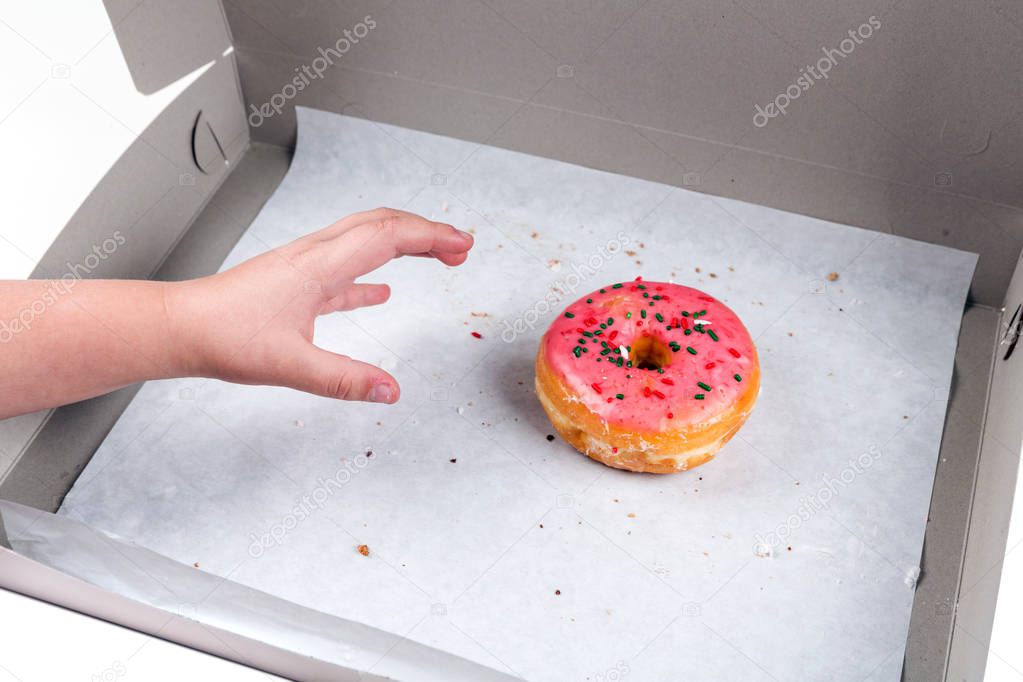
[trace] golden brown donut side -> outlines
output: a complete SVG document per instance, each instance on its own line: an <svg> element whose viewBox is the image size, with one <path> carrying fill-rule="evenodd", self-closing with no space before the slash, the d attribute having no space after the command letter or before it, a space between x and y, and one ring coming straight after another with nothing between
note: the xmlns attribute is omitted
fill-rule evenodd
<svg viewBox="0 0 1023 682"><path fill-rule="evenodd" d="M729 409L711 421L678 429L655 432L634 433L606 423L573 395L552 369L545 358L544 345L542 341L535 362L535 386L538 397L552 423L562 438L584 454L611 467L649 473L672 473L693 468L710 460L743 424L751 411L759 393L760 373L758 358L754 358L753 369L746 377L747 389Z"/></svg>

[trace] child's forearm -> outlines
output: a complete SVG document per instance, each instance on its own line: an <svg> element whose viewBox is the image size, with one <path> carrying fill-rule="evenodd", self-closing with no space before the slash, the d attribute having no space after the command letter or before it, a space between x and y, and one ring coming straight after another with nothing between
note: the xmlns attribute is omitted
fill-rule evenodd
<svg viewBox="0 0 1023 682"><path fill-rule="evenodd" d="M0 418L84 399L143 380L169 377L189 373L186 352L175 328L165 314L164 295L168 284L148 281L84 280L29 280L0 282Z"/></svg>

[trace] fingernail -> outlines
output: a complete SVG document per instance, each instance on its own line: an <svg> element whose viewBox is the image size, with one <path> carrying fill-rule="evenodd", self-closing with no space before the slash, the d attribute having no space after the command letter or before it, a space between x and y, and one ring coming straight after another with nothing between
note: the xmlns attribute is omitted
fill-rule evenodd
<svg viewBox="0 0 1023 682"><path fill-rule="evenodd" d="M368 401L376 403L388 403L392 402L394 396L394 392L391 386L386 383L381 383L372 387L368 395Z"/></svg>
<svg viewBox="0 0 1023 682"><path fill-rule="evenodd" d="M463 239L467 241L471 241L473 238L471 234L469 233L456 228L456 231Z"/></svg>

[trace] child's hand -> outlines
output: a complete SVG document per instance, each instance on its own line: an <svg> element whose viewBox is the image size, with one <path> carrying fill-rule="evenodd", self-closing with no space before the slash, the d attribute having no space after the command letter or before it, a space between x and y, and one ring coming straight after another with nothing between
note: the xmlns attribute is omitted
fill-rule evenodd
<svg viewBox="0 0 1023 682"><path fill-rule="evenodd" d="M430 256L452 267L465 262L474 238L448 224L432 222L414 214L383 208L350 216L326 228L254 258L224 272L209 277L169 285L164 296L173 336L185 342L178 357L182 374L208 376L239 383L279 385L334 398L392 403L399 399L399 386L392 376L377 367L312 345L314 322L318 315L386 302L391 292L386 284L358 284L353 281L400 255Z"/></svg>

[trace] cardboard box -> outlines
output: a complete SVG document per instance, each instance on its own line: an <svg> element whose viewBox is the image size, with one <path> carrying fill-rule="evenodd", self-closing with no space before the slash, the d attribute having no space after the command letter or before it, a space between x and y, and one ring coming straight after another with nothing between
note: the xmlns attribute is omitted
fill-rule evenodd
<svg viewBox="0 0 1023 682"><path fill-rule="evenodd" d="M294 105L305 105L485 143L976 252L981 256L963 323L904 668L907 679L980 678L988 652L973 639L989 637L1016 473L1001 464L1003 451L1020 452L1021 351L1015 350L1023 300L1023 194L1020 184L1023 141L1015 111L1020 95L1003 68L1021 62L1020 11L1003 6L951 7L934 14L917 2L887 8L860 1L841 6L667 3L586 4L397 2L303 3L190 0L161 7L123 8L115 1L103 5L135 92L152 96L176 85L174 97L130 133L130 141L93 175L95 183L34 264L32 277L61 277L80 255L118 228L132 234L126 253L91 267L88 276L182 279L213 272L286 173L295 133ZM136 390L130 388L78 404L0 423L0 497L53 512ZM50 73L56 82L75 75L85 62ZM115 117L131 117L133 104L107 104ZM65 604L64 597L39 588L34 594Z"/></svg>

